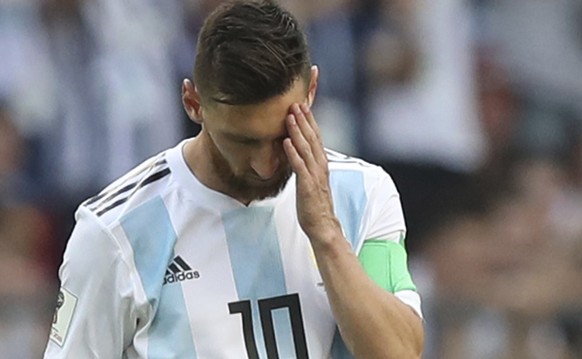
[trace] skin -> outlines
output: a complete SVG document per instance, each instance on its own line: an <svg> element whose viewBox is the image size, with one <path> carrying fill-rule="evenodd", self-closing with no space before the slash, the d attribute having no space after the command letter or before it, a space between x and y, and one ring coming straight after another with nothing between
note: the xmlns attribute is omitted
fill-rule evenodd
<svg viewBox="0 0 582 359"><path fill-rule="evenodd" d="M356 358L420 358L423 345L423 329L421 321L414 311L391 294L375 284L366 273L343 235L339 221L334 213L330 187L328 166L318 126L310 109L317 87L318 69L314 65L308 87L299 79L288 92L258 105L242 106L230 106L222 104L204 104L194 85L188 79L183 82L182 98L185 109L191 119L202 125L202 132L183 148L186 161L197 178L208 187L228 195L246 205L254 200L274 195L285 181L285 173L291 170L296 174L298 219L303 230L310 239L326 289L330 303L341 333L348 348ZM241 187L221 178L225 165L234 179ZM221 158L218 165L216 156Z"/></svg>

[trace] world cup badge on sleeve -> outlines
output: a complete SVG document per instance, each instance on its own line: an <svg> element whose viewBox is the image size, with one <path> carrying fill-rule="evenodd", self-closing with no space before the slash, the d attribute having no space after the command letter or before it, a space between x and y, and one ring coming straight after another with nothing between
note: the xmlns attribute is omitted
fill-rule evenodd
<svg viewBox="0 0 582 359"><path fill-rule="evenodd" d="M77 301L77 298L68 291L63 288L61 288L58 294L56 309L53 317L53 321L51 330L50 339L52 340L60 346L62 346L65 340L73 316Z"/></svg>

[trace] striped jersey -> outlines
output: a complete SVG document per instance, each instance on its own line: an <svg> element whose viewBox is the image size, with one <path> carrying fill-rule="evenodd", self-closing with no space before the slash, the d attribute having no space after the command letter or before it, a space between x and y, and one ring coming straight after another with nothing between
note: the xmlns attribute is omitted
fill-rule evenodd
<svg viewBox="0 0 582 359"><path fill-rule="evenodd" d="M209 358L291 358L336 359L351 358L339 334L308 238L301 229L297 220L294 175L279 195L245 205L200 183L189 169L182 154L184 142L146 161L79 206L76 215L77 224L69 240L59 272L61 287L45 358L126 358L130 359ZM402 248L405 228L399 197L393 181L380 167L326 149L329 162L330 180L335 209L346 239L357 254L368 241L383 240ZM393 282L388 289L420 314L420 299L408 274L404 257L404 265L389 276Z"/></svg>

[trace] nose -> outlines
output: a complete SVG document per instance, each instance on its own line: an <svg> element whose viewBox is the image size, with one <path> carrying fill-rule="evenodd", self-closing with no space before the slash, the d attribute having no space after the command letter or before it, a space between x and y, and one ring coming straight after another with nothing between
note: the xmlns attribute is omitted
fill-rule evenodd
<svg viewBox="0 0 582 359"><path fill-rule="evenodd" d="M275 151L274 146L264 146L254 155L251 161L251 167L261 179L267 180L273 177L277 171L280 164L280 160L276 150Z"/></svg>

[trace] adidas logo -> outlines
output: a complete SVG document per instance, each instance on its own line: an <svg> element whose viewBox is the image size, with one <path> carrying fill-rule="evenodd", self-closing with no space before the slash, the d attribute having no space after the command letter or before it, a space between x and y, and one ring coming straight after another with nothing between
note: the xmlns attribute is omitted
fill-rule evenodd
<svg viewBox="0 0 582 359"><path fill-rule="evenodd" d="M163 285L178 282L200 278L199 272L192 269L180 256L176 256L169 265L166 271L164 279Z"/></svg>

